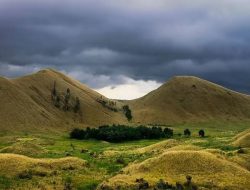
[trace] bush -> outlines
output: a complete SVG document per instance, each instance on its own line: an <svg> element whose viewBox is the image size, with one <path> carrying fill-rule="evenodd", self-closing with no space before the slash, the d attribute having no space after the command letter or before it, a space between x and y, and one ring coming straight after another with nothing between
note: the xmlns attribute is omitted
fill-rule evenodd
<svg viewBox="0 0 250 190"><path fill-rule="evenodd" d="M188 137L191 136L191 131L189 129L185 129L184 131L184 135Z"/></svg>
<svg viewBox="0 0 250 190"><path fill-rule="evenodd" d="M157 183L155 188L153 189L156 190L162 190L173 189L173 186L169 184L167 183L169 182L166 182L162 179L160 179Z"/></svg>
<svg viewBox="0 0 250 190"><path fill-rule="evenodd" d="M76 129L72 130L70 134L70 138L79 139L92 139L103 140L111 142L119 142L131 140L148 139L169 138L173 136L173 130L166 127L163 131L161 127L155 127L155 126L151 128L143 126L135 127L131 127L123 125L111 125L113 126L103 125L105 126L101 126L98 128L91 128L93 129L88 128L84 130L85 129Z"/></svg>
<svg viewBox="0 0 250 190"><path fill-rule="evenodd" d="M199 129L199 136L201 137L205 137L205 132L202 128L200 131Z"/></svg>
<svg viewBox="0 0 250 190"><path fill-rule="evenodd" d="M22 171L22 172L18 174L18 178L21 179L32 179L32 171L30 170L26 170Z"/></svg>
<svg viewBox="0 0 250 190"><path fill-rule="evenodd" d="M145 180L142 178L138 179L136 179L136 183L138 183L138 188L139 190L148 189L149 187L149 183Z"/></svg>

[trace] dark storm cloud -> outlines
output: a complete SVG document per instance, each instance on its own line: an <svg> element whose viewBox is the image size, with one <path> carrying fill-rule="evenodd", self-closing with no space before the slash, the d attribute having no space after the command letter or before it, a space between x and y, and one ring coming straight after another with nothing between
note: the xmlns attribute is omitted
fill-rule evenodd
<svg viewBox="0 0 250 190"><path fill-rule="evenodd" d="M250 3L246 0L234 0L206 1L191 0L187 1L177 0L94 0L46 0L40 1L22 0L0 0L0 74L6 76L13 77L38 70L44 67L52 67L65 72L88 84L93 87L98 88L109 85L126 83L124 76L138 80L154 80L161 82L174 75L194 75L208 79L234 89L250 93L250 27L249 23L250 17Z"/></svg>

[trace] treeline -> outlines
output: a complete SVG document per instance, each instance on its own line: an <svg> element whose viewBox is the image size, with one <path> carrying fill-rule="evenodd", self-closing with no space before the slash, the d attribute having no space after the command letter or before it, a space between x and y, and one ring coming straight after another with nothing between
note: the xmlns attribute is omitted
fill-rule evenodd
<svg viewBox="0 0 250 190"><path fill-rule="evenodd" d="M173 130L169 128L165 128L163 129L160 127L147 127L145 126L131 127L123 125L113 125L111 126L105 125L97 128L93 128L79 129L77 128L71 131L70 136L70 138L79 139L93 139L102 140L110 142L120 142L132 140L147 139L172 138L173 134Z"/></svg>

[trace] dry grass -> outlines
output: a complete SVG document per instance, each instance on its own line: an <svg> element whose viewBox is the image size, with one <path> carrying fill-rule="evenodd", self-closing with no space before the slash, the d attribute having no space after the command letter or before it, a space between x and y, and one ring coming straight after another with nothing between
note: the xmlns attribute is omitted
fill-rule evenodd
<svg viewBox="0 0 250 190"><path fill-rule="evenodd" d="M172 139L168 140L165 140L158 143L153 144L142 148L135 149L134 152L137 153L143 154L148 153L159 153L163 152L168 149L172 147L176 146L180 143L176 140Z"/></svg>
<svg viewBox="0 0 250 190"><path fill-rule="evenodd" d="M249 120L250 116L250 98L249 96L232 91L207 81L194 77L182 76L184 77L174 77L159 88L143 97L132 101L128 101L133 111L134 117L134 121L139 123L164 124L171 124L187 122L196 122L214 120L232 121L236 120Z"/></svg>
<svg viewBox="0 0 250 190"><path fill-rule="evenodd" d="M250 130L247 130L243 132L236 136L235 141L234 140L233 145L241 147L250 148Z"/></svg>
<svg viewBox="0 0 250 190"><path fill-rule="evenodd" d="M29 175L40 176L47 176L56 175L57 172L61 172L67 170L72 170L81 169L85 167L87 163L83 160L78 158L73 157L69 157L57 159L36 159L25 156L14 154L0 154L0 175L6 176L9 177L19 177L27 174L27 172L31 174Z"/></svg>
<svg viewBox="0 0 250 190"><path fill-rule="evenodd" d="M33 74L15 79L0 78L0 101L1 105L0 118L0 129L3 131L27 131L31 132L35 130L38 131L44 131L48 132L48 129L52 131L64 131L79 126L98 126L102 124L125 123L128 121L122 112L114 112L104 107L96 101L101 95L85 85L58 72L51 69L46 69ZM54 81L56 81L56 86L57 90L60 94L62 99L68 87L71 91L72 101L69 103L73 105L73 101L76 96L80 99L82 114L76 114L72 111L70 112L66 112L61 109L56 108L52 103L51 98L51 91ZM103 97L104 99L109 100L107 98Z"/></svg>
<svg viewBox="0 0 250 190"><path fill-rule="evenodd" d="M8 146L0 150L1 153L11 153L24 155L29 156L35 156L46 153L47 152L42 146L35 144L32 142L20 142L16 143L12 144L14 145Z"/></svg>
<svg viewBox="0 0 250 190"><path fill-rule="evenodd" d="M125 187L135 187L135 179L141 177L147 180L151 185L157 182L161 178L171 183L180 182L184 182L186 174L193 176L194 182L198 184L200 187L204 186L216 189L247 189L250 185L250 172L236 164L235 164L213 154L205 151L166 151L166 152L156 157L148 159L141 163L132 164L123 170L123 174L118 174L118 175L103 183L113 188L119 185Z"/></svg>
<svg viewBox="0 0 250 190"><path fill-rule="evenodd" d="M51 69L46 69L30 75L15 79L8 79L0 77L0 101L1 105L0 118L0 129L3 131L26 131L30 132L35 131L66 131L75 127L99 126L103 124L128 124L127 120L122 111L116 112L107 109L97 102L101 95L80 82L70 78L61 73ZM194 77L175 77L156 90L141 98L130 101L117 101L117 106L118 110L123 104L129 104L132 109L133 118L132 122L146 124L165 124L189 122L200 122L210 120L237 120L235 121L245 120L250 118L250 100L249 96L231 91L207 81ZM67 87L71 90L72 97L79 97L82 109L80 114L76 114L72 112L65 112L52 105L51 98L51 91L54 81L56 81L57 90L63 99ZM106 101L110 100L102 96Z"/></svg>
<svg viewBox="0 0 250 190"><path fill-rule="evenodd" d="M164 140L160 142L147 146L140 148L122 150L107 150L103 152L101 156L105 157L109 157L122 155L127 154L128 156L128 154L132 155L137 154L141 155L146 154L159 154L167 150L172 147L176 146L180 143L178 141L173 139L168 139L170 140Z"/></svg>

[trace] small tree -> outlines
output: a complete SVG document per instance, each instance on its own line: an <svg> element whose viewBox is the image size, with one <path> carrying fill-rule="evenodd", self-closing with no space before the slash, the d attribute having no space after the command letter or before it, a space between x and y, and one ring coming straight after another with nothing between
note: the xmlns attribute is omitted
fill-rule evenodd
<svg viewBox="0 0 250 190"><path fill-rule="evenodd" d="M74 109L74 112L77 113L80 109L80 101L78 97L76 97Z"/></svg>
<svg viewBox="0 0 250 190"><path fill-rule="evenodd" d="M173 137L173 130L169 128L164 128L163 133L164 131L165 136L168 138Z"/></svg>
<svg viewBox="0 0 250 190"><path fill-rule="evenodd" d="M124 111L126 118L127 116L127 118L129 122L132 118L132 113L128 105L124 105L123 107L123 111Z"/></svg>
<svg viewBox="0 0 250 190"><path fill-rule="evenodd" d="M67 88L66 94L64 98L64 110L67 110L65 111L69 110L69 106L70 94L70 90L71 89Z"/></svg>
<svg viewBox="0 0 250 190"><path fill-rule="evenodd" d="M60 108L60 103L61 99L60 101L60 96L58 95L57 94L56 99L54 105L58 108Z"/></svg>
<svg viewBox="0 0 250 190"><path fill-rule="evenodd" d="M199 129L199 136L201 137L205 137L205 132L202 128L200 131Z"/></svg>
<svg viewBox="0 0 250 190"><path fill-rule="evenodd" d="M56 81L54 81L54 83L53 87L51 91L51 99L54 101L55 100L57 95L56 86Z"/></svg>
<svg viewBox="0 0 250 190"><path fill-rule="evenodd" d="M191 131L189 129L185 129L184 131L184 135L188 137L191 135Z"/></svg>

